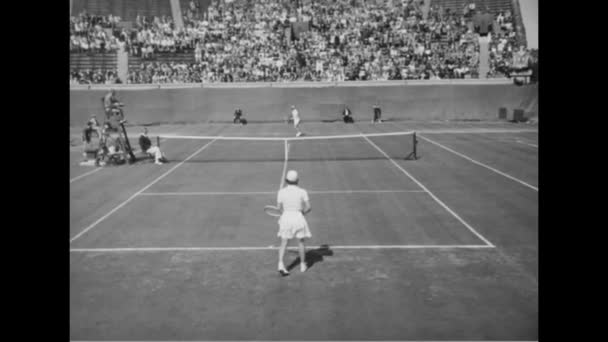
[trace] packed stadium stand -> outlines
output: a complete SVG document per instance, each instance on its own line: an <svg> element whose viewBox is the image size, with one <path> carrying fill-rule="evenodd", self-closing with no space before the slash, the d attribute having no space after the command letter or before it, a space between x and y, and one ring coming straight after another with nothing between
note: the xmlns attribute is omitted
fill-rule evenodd
<svg viewBox="0 0 608 342"><path fill-rule="evenodd" d="M487 6L488 10L492 13L497 13L503 11L512 10L512 0L431 0L431 6L441 6L445 9L451 9L449 10L458 14L464 14L464 10L467 5L471 3L475 3L475 9L480 10Z"/></svg>
<svg viewBox="0 0 608 342"><path fill-rule="evenodd" d="M101 68L119 68L123 81L134 71L139 72L144 62L151 75L142 79L152 80L153 74L162 74L161 81L172 83L184 80L199 82L241 82L264 81L269 82L375 80L404 80L509 77L515 54L526 43L516 1L510 0L389 0L367 1L339 0L326 1L248 0L175 0L75 0L72 7L70 49L76 61L70 65L72 70L80 68L83 53L90 56L117 51L120 66L102 64ZM170 68L157 69L166 64Z"/></svg>
<svg viewBox="0 0 608 342"><path fill-rule="evenodd" d="M144 59L137 56L133 56L129 57L129 68L135 67L139 67L143 63L149 63L153 62L160 63L172 63L170 62L179 63L194 63L194 53L180 53L162 52L154 55L148 59Z"/></svg>
<svg viewBox="0 0 608 342"><path fill-rule="evenodd" d="M188 66L194 63L194 55L191 53L160 53L156 54L151 58L144 59L137 56L133 56L129 58L129 72L125 82L130 84L145 83L168 83L172 82L189 83L201 82L199 77L198 81L194 76L189 78L183 74L185 70L189 75L192 72L187 72ZM171 74L175 76L170 78Z"/></svg>
<svg viewBox="0 0 608 342"><path fill-rule="evenodd" d="M167 16L172 16L171 8L169 0L73 0L73 4L72 13L80 13L83 11L98 15L110 15L119 16L126 21L135 21L138 15L149 17L158 16L156 17Z"/></svg>
<svg viewBox="0 0 608 342"><path fill-rule="evenodd" d="M97 69L117 69L117 58L116 53L99 53L95 54L77 53L70 53L70 70Z"/></svg>

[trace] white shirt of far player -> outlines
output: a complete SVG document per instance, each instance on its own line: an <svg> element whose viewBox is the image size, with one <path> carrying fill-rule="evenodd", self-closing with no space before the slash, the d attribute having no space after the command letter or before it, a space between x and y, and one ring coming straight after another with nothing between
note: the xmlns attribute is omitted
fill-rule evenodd
<svg viewBox="0 0 608 342"><path fill-rule="evenodd" d="M279 191L277 197L277 204L282 205L284 211L293 211L298 212L304 210L304 203L309 201L309 199L307 191L295 185L288 185L280 190Z"/></svg>
<svg viewBox="0 0 608 342"><path fill-rule="evenodd" d="M295 108L293 108L291 112L293 120L295 121L293 122L297 122L300 121L299 113L297 109Z"/></svg>

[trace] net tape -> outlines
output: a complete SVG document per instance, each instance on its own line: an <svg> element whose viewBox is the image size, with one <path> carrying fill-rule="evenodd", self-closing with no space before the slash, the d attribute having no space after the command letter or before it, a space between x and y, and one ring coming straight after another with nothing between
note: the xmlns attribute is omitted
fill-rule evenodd
<svg viewBox="0 0 608 342"><path fill-rule="evenodd" d="M372 133L366 133L347 135L316 136L285 137L251 137L229 136L197 136L175 135L161 135L160 139L181 139L204 140L232 140L261 141L294 141L317 140L328 140L343 139L371 137L379 137L398 136L411 135L415 136L415 131L408 131L406 132L394 132Z"/></svg>
<svg viewBox="0 0 608 342"><path fill-rule="evenodd" d="M191 142L196 141L211 141L212 143L207 149L193 158L189 158L187 162L220 162L239 161L244 162L267 161L281 161L286 160L295 161L345 160L388 159L417 159L416 150L416 134L413 130L405 132L366 133L343 135L310 136L292 137L201 136L173 135L163 135L159 137L166 142L175 141ZM180 156L174 155L175 160L180 160Z"/></svg>

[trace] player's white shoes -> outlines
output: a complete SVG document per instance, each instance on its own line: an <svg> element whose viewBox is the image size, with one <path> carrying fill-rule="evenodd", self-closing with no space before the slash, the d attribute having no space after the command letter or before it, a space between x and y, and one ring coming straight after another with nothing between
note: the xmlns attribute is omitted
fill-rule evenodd
<svg viewBox="0 0 608 342"><path fill-rule="evenodd" d="M289 275L289 271L287 271L283 263L280 263L278 267L278 271L282 276L286 276Z"/></svg>
<svg viewBox="0 0 608 342"><path fill-rule="evenodd" d="M307 270L307 266L305 262L300 264L300 268L301 272L305 272Z"/></svg>
<svg viewBox="0 0 608 342"><path fill-rule="evenodd" d="M301 131L300 133L299 131L296 135L296 137L298 137L302 135Z"/></svg>

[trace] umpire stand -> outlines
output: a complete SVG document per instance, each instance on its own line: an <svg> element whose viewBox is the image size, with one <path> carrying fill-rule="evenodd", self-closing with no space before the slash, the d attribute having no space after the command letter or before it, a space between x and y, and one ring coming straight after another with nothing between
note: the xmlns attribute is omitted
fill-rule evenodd
<svg viewBox="0 0 608 342"><path fill-rule="evenodd" d="M130 143L125 125L126 120L124 118L123 105L122 103L118 103L117 105L106 112L106 121L103 125L107 124L112 132L116 132L118 135L117 144L122 151L126 154L126 158L129 164L133 164L137 161Z"/></svg>
<svg viewBox="0 0 608 342"><path fill-rule="evenodd" d="M128 154L128 160L129 164L130 164L136 163L137 159L134 154L129 140L125 126L124 127L125 120L121 120L120 123L119 122L122 131L124 142L124 148L125 150Z"/></svg>

